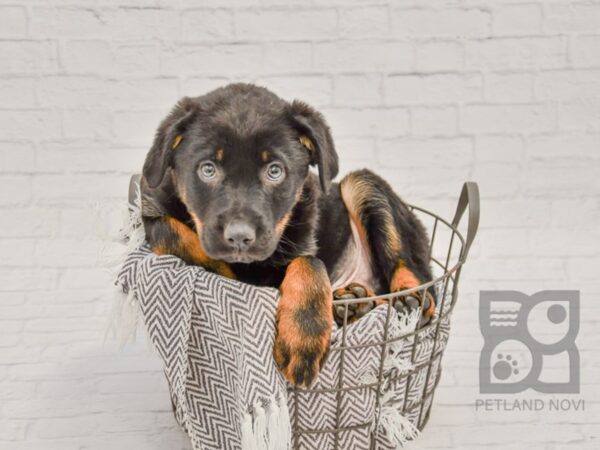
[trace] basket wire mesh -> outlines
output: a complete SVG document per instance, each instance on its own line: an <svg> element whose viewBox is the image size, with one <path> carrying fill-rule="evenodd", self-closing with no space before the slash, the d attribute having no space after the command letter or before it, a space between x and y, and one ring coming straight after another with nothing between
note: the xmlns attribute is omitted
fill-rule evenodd
<svg viewBox="0 0 600 450"><path fill-rule="evenodd" d="M299 395L308 393L317 394L336 394L335 428L312 429L300 428L298 419L300 406L295 408L292 419L293 443L295 450L300 448L300 438L303 434L330 433L334 436L334 450L347 450L340 446L340 433L368 427L374 432L371 438L371 449L375 449L378 416L364 423L350 426L342 426L342 393L353 390L368 389L376 389L375 408L376 412L382 401L382 386L384 382L406 382L405 394L400 411L403 416L416 415L415 426L421 432L428 421L435 390L439 382L441 370L441 360L444 348L439 348L440 329L443 322L448 320L457 300L459 278L470 248L476 234L479 222L479 191L476 183L466 182L463 187L452 223L430 211L413 205L408 207L426 224L430 224L430 244L429 258L435 278L429 282L413 288L378 296L353 299L334 300L334 307L343 306L345 311L343 320L341 345L331 349L330 352L341 352L338 385L333 388L294 388L292 392L296 405L300 405ZM370 303L376 300L385 300L392 304L397 298L417 292L424 298L426 290L433 286L438 288L438 305L434 319L425 326L400 336L389 337L390 332L389 327L394 308L387 308L382 341L360 345L381 347L377 381L349 386L345 386L343 381L346 364L344 353L360 347L346 344L346 329L348 325L348 309L350 304ZM403 339L411 348L411 359L412 369L384 380L384 366L389 345ZM433 334L433 345L429 354L425 361L416 363L416 352L420 339ZM414 377L419 375L425 370L425 381L418 401L410 404L409 395ZM457 227L468 205L469 209L466 239ZM432 376L435 380L430 387Z"/></svg>

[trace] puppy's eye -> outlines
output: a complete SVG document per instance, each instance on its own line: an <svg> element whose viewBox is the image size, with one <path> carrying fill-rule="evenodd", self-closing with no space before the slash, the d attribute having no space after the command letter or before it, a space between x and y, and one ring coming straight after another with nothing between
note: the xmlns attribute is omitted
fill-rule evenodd
<svg viewBox="0 0 600 450"><path fill-rule="evenodd" d="M198 172L201 178L208 180L213 179L216 175L217 170L214 164L210 162L206 162L201 165Z"/></svg>
<svg viewBox="0 0 600 450"><path fill-rule="evenodd" d="M269 181L276 182L281 180L285 174L284 169L282 165L278 163L272 163L267 166L266 171L266 176Z"/></svg>

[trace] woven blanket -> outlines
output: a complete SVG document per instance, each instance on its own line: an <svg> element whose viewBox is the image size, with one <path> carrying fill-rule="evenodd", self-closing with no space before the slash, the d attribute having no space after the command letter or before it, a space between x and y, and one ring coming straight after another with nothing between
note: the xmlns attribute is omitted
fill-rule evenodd
<svg viewBox="0 0 600 450"><path fill-rule="evenodd" d="M407 377L399 377L430 356L432 339L420 338L416 349L414 338L402 339L386 347L385 364L381 367L382 347L374 343L382 341L388 306L380 305L360 320L346 327L346 333L334 326L331 352L316 382L310 387L314 390L342 387L338 392L293 391L278 371L272 356L278 290L271 288L259 288L215 275L195 266L189 266L175 256L157 256L144 245L128 254L116 281L128 295L126 304L134 303L141 312L143 321L153 344L162 359L177 420L189 436L195 450L332 449L337 440L340 449L369 449L372 441L377 449L393 449L416 437L420 419L399 414L401 406L417 404L422 399L428 402L439 371L439 359L435 360L426 388L424 370ZM417 326L419 311L400 317L394 310L390 315L388 338L405 335ZM442 352L447 336L447 323L435 350ZM384 379L377 402L377 379L380 368ZM338 434L327 431L340 427ZM345 351L335 351L344 345Z"/></svg>

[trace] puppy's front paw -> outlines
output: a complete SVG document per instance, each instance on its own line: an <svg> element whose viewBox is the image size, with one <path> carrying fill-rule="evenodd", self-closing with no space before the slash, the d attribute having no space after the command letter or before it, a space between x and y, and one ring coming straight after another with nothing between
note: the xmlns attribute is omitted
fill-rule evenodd
<svg viewBox="0 0 600 450"><path fill-rule="evenodd" d="M286 271L285 277L280 288L281 295L277 311L277 328L274 349L274 357L282 373L290 383L300 386L309 386L318 374L329 349L333 316L332 311L332 294L329 280L323 263L315 257L298 257L291 262Z"/></svg>
<svg viewBox="0 0 600 450"><path fill-rule="evenodd" d="M330 336L321 335L321 339L316 340L313 338L305 340L303 336L294 336L284 332L282 333L278 332L275 342L274 351L274 357L280 370L286 379L291 383L298 386L309 386L318 374L328 352L330 340Z"/></svg>

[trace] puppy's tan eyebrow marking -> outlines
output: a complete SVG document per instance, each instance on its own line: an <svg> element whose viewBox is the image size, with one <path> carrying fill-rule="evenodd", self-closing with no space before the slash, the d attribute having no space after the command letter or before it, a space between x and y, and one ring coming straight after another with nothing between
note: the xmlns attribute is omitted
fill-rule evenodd
<svg viewBox="0 0 600 450"><path fill-rule="evenodd" d="M183 139L182 135L177 135L174 140L172 146L172 150L175 150L179 144L180 144Z"/></svg>
<svg viewBox="0 0 600 450"><path fill-rule="evenodd" d="M222 148L220 148L216 150L216 154L215 154L217 161L222 161L224 157L224 149Z"/></svg>
<svg viewBox="0 0 600 450"><path fill-rule="evenodd" d="M263 162L267 162L268 160L268 152L269 151L265 150L261 153L261 158Z"/></svg>
<svg viewBox="0 0 600 450"><path fill-rule="evenodd" d="M306 148L311 151L315 150L314 149L314 145L311 139L304 135L301 135L299 138L300 143Z"/></svg>

